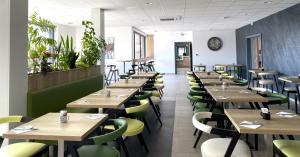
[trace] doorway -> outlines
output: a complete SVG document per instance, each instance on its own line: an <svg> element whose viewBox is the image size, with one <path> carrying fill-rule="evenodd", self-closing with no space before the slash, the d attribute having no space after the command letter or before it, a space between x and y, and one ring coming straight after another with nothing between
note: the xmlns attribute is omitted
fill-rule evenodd
<svg viewBox="0 0 300 157"><path fill-rule="evenodd" d="M249 36L246 37L247 47L247 71L250 69L258 69L263 68L263 60L262 43L262 35L260 34L257 34ZM248 73L247 74L248 76Z"/></svg>
<svg viewBox="0 0 300 157"><path fill-rule="evenodd" d="M192 43L190 42L176 42L174 43L175 47L175 74L180 73L186 73L186 71L192 70Z"/></svg>

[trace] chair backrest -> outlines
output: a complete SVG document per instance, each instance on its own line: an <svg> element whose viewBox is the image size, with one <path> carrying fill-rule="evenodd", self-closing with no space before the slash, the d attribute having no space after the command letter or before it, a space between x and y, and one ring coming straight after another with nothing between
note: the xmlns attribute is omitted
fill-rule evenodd
<svg viewBox="0 0 300 157"><path fill-rule="evenodd" d="M140 100L140 105L132 107L125 108L126 113L129 114L135 113L144 112L148 109L149 105L149 101L145 99L146 100Z"/></svg>
<svg viewBox="0 0 300 157"><path fill-rule="evenodd" d="M126 131L128 126L126 120L122 119L115 119L113 120L114 122L115 130L109 133L103 135L92 137L93 140L95 144L100 145L104 143L106 143L110 141L112 141L122 136L125 131Z"/></svg>
<svg viewBox="0 0 300 157"><path fill-rule="evenodd" d="M212 113L210 112L199 112L195 114L194 115L192 119L192 122L195 128L196 127L197 129L210 134L212 129L212 127L204 124L199 121L199 120L203 120L207 118L211 118L212 117Z"/></svg>
<svg viewBox="0 0 300 157"><path fill-rule="evenodd" d="M21 116L9 116L5 117L0 117L0 124L7 123L16 123L21 122L23 117Z"/></svg>

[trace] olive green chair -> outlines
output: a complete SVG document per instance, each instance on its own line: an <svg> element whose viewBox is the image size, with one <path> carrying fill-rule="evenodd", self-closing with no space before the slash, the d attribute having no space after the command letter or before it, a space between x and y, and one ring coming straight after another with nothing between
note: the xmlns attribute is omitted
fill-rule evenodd
<svg viewBox="0 0 300 157"><path fill-rule="evenodd" d="M243 79L244 80L235 80L233 81L237 84L236 85L240 86L244 86L248 85L248 81Z"/></svg>
<svg viewBox="0 0 300 157"><path fill-rule="evenodd" d="M143 137L142 133L144 129L144 123L136 118L138 118L140 116L144 115L147 110L149 106L149 104L147 100L142 100L139 106L128 107L124 109L126 114L127 114L126 117L122 117L121 119L124 119L127 123L128 126L126 130L123 134L123 136L129 137L133 136L137 136L140 142L144 147L147 153L149 152L149 150L147 146ZM110 130L114 130L114 128L112 125L108 125L103 128ZM129 117L133 116L134 114L135 118L126 118L127 116ZM129 156L128 154L127 156Z"/></svg>
<svg viewBox="0 0 300 157"><path fill-rule="evenodd" d="M118 141L122 141L123 144L123 141L122 136L128 128L128 125L126 120L122 119L114 119L113 121L112 119L113 124L112 126L114 131L102 135L91 137L87 140L83 142L79 148L75 149L75 152L71 152L71 153L70 157L74 155L76 152L75 156L84 157L118 157L120 156L120 152L115 148L111 146L107 145L108 142L116 140Z"/></svg>
<svg viewBox="0 0 300 157"><path fill-rule="evenodd" d="M266 93L265 94L265 98L269 99L268 100L268 102L267 103L263 103L264 107L267 107L268 109L268 105L279 104L283 104L288 103L289 99L287 96L279 93L274 93L268 92Z"/></svg>
<svg viewBox="0 0 300 157"><path fill-rule="evenodd" d="M273 145L274 157L276 153L279 157L299 157L300 151L300 141L298 140L275 140L273 141Z"/></svg>
<svg viewBox="0 0 300 157"><path fill-rule="evenodd" d="M41 156L48 153L48 146L45 144L33 142L18 142L20 143L11 144L0 148L0 156L3 157L36 157ZM7 117L0 117L0 124L9 123L19 123L29 121L30 119L25 117L19 116L9 116ZM4 139L0 136L0 146L1 146Z"/></svg>

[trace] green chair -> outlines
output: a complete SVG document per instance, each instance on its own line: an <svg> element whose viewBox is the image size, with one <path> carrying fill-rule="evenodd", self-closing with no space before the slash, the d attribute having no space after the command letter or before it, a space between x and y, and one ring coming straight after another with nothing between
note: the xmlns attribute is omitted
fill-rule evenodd
<svg viewBox="0 0 300 157"><path fill-rule="evenodd" d="M235 80L233 81L237 84L236 85L240 86L244 86L248 85L248 81L246 80Z"/></svg>
<svg viewBox="0 0 300 157"><path fill-rule="evenodd" d="M298 140L274 140L273 143L273 147L274 157L276 153L279 157L299 157L300 151L300 141Z"/></svg>
<svg viewBox="0 0 300 157"><path fill-rule="evenodd" d="M72 152L71 150L71 155L76 155L80 157L119 157L120 153L116 148L106 145L108 142L116 140L123 144L124 144L123 141L122 136L128 128L128 125L126 120L122 119L115 119L111 121L115 124L113 125L114 131L110 132L106 134L92 137L82 143L83 144L79 143L81 146L74 151ZM127 149L124 151L127 152Z"/></svg>
<svg viewBox="0 0 300 157"><path fill-rule="evenodd" d="M124 119L127 123L128 126L126 130L123 134L123 136L129 137L133 136L137 136L140 142L144 147L147 153L149 152L148 148L144 140L142 133L144 129L144 123L136 118L140 116L145 114L149 106L149 104L147 100L143 100L140 105L132 107L128 107L122 110L125 110L126 115L120 115L123 116L127 116L120 119ZM112 125L108 125L103 128L110 130L114 130L114 128ZM135 118L128 118L126 117L131 117L134 116ZM117 116L119 116L118 114Z"/></svg>
<svg viewBox="0 0 300 157"><path fill-rule="evenodd" d="M44 144L40 143L32 142L18 142L20 143L11 144L0 148L0 156L3 157L30 157L41 156L47 153L48 153L48 146ZM30 121L30 119L25 117L19 116L10 116L6 117L1 117L0 120L0 124L9 123L18 123ZM0 136L0 146L1 146L4 139Z"/></svg>
<svg viewBox="0 0 300 157"><path fill-rule="evenodd" d="M275 93L267 92L266 94L265 92L265 96L268 100L268 102L267 103L263 103L264 107L267 107L268 109L268 105L277 104L283 104L288 103L289 99L288 97L284 95L279 93Z"/></svg>
<svg viewBox="0 0 300 157"><path fill-rule="evenodd" d="M153 97L152 98L154 92L152 91L154 90L149 90L151 91L146 91L137 93L134 98L130 99L133 100L141 100L148 99L150 104L151 105L154 112L160 124L162 125L162 122L160 118L161 113L160 112L159 106L152 101Z"/></svg>

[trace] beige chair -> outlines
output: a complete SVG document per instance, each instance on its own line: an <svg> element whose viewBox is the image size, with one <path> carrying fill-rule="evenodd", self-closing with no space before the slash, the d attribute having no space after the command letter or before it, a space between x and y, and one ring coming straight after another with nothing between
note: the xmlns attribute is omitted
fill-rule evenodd
<svg viewBox="0 0 300 157"><path fill-rule="evenodd" d="M215 114L210 113L212 112L199 112L194 115L192 119L193 125L199 130L209 134L215 134L217 135L231 137L229 138L216 138L210 139L202 143L201 148L202 157L235 157L249 157L253 156L248 146L244 141L240 140L239 139L240 135L238 132L230 130L212 127L205 124L204 123L206 123L207 119L227 119L227 117L223 115ZM198 120L205 121L202 123Z"/></svg>

